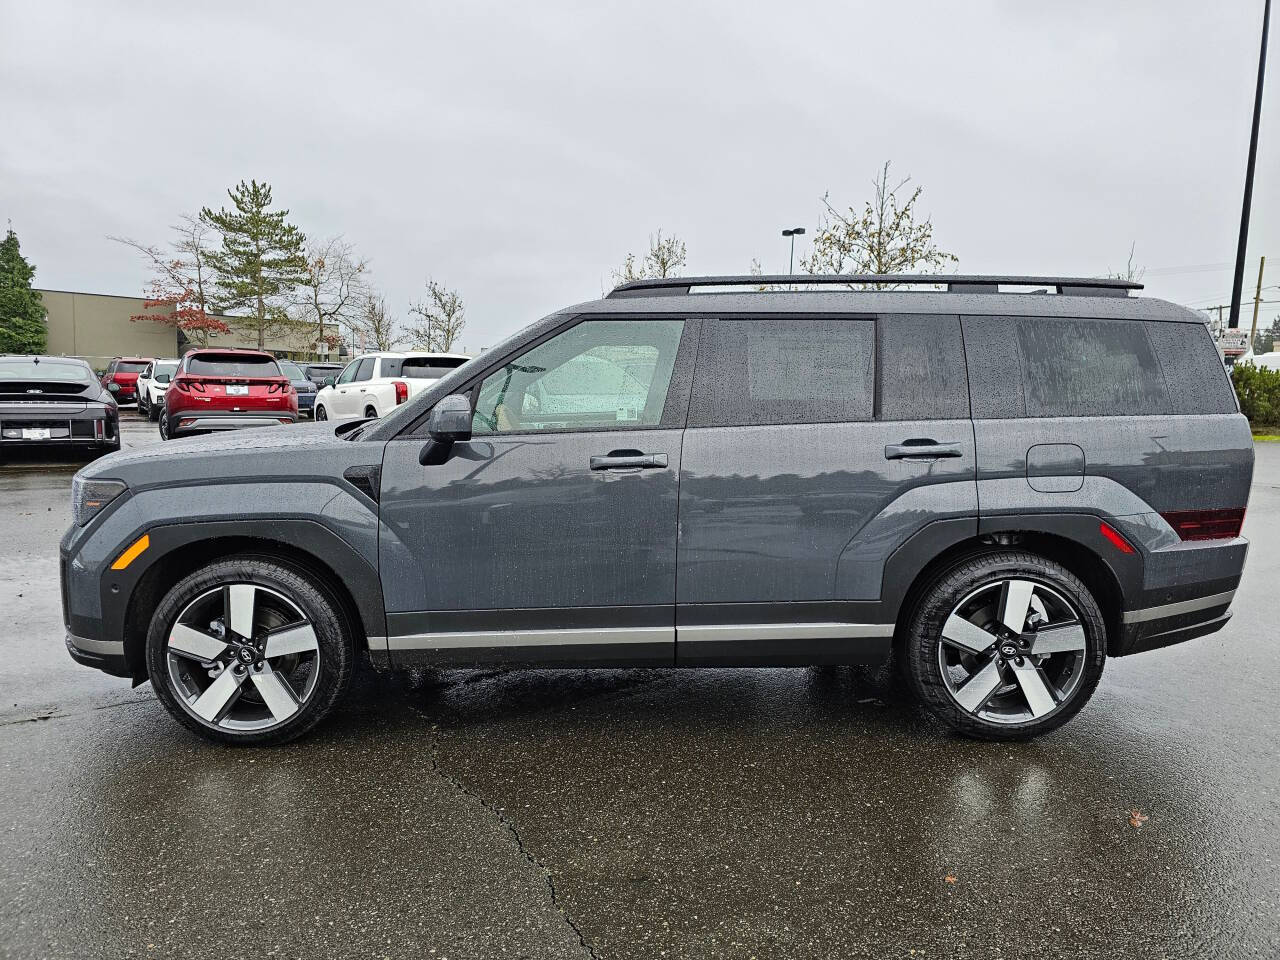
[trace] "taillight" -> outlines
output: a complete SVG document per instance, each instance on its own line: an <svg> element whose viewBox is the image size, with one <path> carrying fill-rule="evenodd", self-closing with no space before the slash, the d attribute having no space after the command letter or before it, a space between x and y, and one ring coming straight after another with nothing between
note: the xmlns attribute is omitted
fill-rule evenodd
<svg viewBox="0 0 1280 960"><path fill-rule="evenodd" d="M1197 510L1165 512L1160 515L1170 525L1183 541L1190 541L1234 538L1239 536L1245 518L1245 508Z"/></svg>
<svg viewBox="0 0 1280 960"><path fill-rule="evenodd" d="M407 401L409 393L409 389L407 383L398 380L393 382L395 393L395 398L397 406Z"/></svg>

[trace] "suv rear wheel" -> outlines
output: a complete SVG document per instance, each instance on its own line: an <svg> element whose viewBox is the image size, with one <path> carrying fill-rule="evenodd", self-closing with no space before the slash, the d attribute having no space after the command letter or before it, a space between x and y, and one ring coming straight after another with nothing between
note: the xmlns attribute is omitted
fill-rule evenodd
<svg viewBox="0 0 1280 960"><path fill-rule="evenodd" d="M1061 726L1083 707L1100 681L1105 659L1105 626L1099 606L1084 584L1061 565L1034 554L1012 551L994 551L967 560L947 570L925 589L915 608L905 642L905 663L911 684L930 711L959 732L977 738L995 740L1027 739Z"/></svg>
<svg viewBox="0 0 1280 960"><path fill-rule="evenodd" d="M322 582L303 570L258 557L245 555L217 561L184 578L165 595L153 615L147 640L147 659L150 678L162 703L177 720L207 739L232 744L270 745L286 742L306 733L328 714L349 685L354 659L353 642L331 595Z"/></svg>

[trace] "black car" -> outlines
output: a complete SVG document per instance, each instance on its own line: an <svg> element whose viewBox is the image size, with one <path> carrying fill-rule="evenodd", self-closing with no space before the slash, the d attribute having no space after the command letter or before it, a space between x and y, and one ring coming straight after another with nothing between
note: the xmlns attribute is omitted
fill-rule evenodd
<svg viewBox="0 0 1280 960"><path fill-rule="evenodd" d="M338 363L314 363L307 365L303 368L306 376L310 381L318 386L322 386L327 378L336 378L344 368L344 364Z"/></svg>
<svg viewBox="0 0 1280 960"><path fill-rule="evenodd" d="M103 387L87 362L74 358L0 355L0 450L41 445L78 448L98 454L120 449L117 403L113 395Z"/></svg>

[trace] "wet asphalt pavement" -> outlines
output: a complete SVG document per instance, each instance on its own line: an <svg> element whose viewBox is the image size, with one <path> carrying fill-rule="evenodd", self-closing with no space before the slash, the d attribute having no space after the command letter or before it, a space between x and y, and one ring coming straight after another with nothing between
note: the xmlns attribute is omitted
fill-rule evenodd
<svg viewBox="0 0 1280 960"><path fill-rule="evenodd" d="M68 522L72 463L0 465L0 527L7 547L0 594L0 957L999 957L1274 957L1280 954L1280 667L1277 663L1280 567L1280 445L1261 445L1246 530L1254 546L1228 629L1184 646L1110 662L1094 701L1068 726L1032 744L987 745L954 738L919 711L887 672L832 669L443 672L396 680L365 674L342 710L308 739L280 749L227 749L205 744L170 720L149 691L75 665L64 651L56 572L57 544ZM129 422L126 443L154 442L153 425Z"/></svg>

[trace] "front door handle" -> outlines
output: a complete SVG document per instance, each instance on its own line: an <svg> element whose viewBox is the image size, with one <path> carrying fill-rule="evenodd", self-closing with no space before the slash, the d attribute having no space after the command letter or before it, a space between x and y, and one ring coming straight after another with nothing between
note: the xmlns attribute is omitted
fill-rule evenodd
<svg viewBox="0 0 1280 960"><path fill-rule="evenodd" d="M898 444L885 445L885 458L889 460L901 459L916 461L922 461L946 458L954 458L964 456L961 444L957 442L940 442L929 439L910 439Z"/></svg>
<svg viewBox="0 0 1280 960"><path fill-rule="evenodd" d="M615 450L606 455L596 455L590 457L589 463L591 471L606 470L645 469L666 468L668 464L668 458L666 454L643 454L638 451L624 450Z"/></svg>

